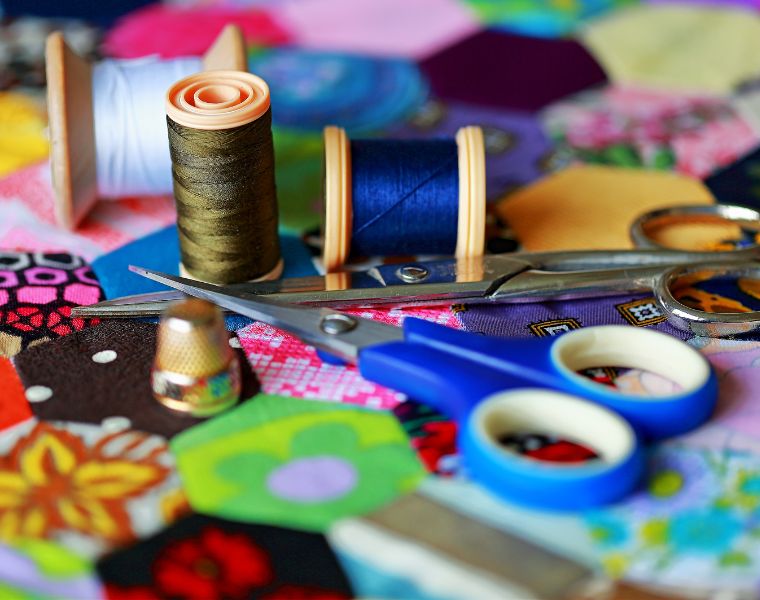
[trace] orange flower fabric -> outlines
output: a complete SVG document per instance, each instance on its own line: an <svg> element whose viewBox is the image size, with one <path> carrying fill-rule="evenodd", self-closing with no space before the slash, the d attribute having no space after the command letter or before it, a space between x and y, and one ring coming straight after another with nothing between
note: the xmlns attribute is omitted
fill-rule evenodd
<svg viewBox="0 0 760 600"><path fill-rule="evenodd" d="M126 501L140 496L166 479L171 470L158 462L157 458L167 447L154 447L139 459L129 454L151 436L133 431L123 431L106 435L90 447L78 435L46 423L37 423L29 433L17 441L10 454L0 460L0 538L5 540L20 537L48 537L61 530L71 530L99 537L110 543L123 543L135 537L125 505Z"/></svg>

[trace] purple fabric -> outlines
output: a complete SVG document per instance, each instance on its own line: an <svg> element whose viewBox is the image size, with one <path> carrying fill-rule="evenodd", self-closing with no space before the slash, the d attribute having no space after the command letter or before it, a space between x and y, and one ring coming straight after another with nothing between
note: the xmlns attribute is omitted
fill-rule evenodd
<svg viewBox="0 0 760 600"><path fill-rule="evenodd" d="M433 92L444 99L509 109L535 111L564 96L607 81L604 71L587 50L576 41L568 39L548 39L527 37L494 30L484 30L425 59L420 66L429 79Z"/></svg>
<svg viewBox="0 0 760 600"><path fill-rule="evenodd" d="M300 503L310 503L330 501L345 495L355 488L358 477L355 467L341 457L327 456L313 456L296 459L277 468L270 474L267 480L267 486L270 492L281 498Z"/></svg>
<svg viewBox="0 0 760 600"><path fill-rule="evenodd" d="M521 337L557 335L573 329L598 325L622 325L626 324L655 329L682 339L687 339L693 336L670 325L665 319L664 314L657 305L653 297L648 295L640 296L625 296L579 300L538 303L487 305L471 305L457 314L465 330L491 335L510 337Z"/></svg>
<svg viewBox="0 0 760 600"><path fill-rule="evenodd" d="M388 137L396 139L413 139L443 137L453 138L460 127L478 125L483 128L486 147L487 194L489 200L500 199L508 191L531 182L546 174L552 162L552 144L544 132L538 119L526 112L497 110L458 103L433 100L425 105L408 121L387 131Z"/></svg>

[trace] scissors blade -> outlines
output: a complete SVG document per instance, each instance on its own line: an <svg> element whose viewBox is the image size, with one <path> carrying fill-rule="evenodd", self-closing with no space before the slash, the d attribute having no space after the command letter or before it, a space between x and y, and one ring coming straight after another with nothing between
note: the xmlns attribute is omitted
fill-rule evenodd
<svg viewBox="0 0 760 600"><path fill-rule="evenodd" d="M305 342L350 362L356 362L362 349L377 344L403 340L403 332L397 327L340 313L326 308L295 307L264 297L259 297L237 291L230 291L222 287L166 274L138 267L130 266L131 271L188 295L203 299L237 313L287 331L297 336Z"/></svg>
<svg viewBox="0 0 760 600"><path fill-rule="evenodd" d="M332 273L324 276L285 279L277 281L228 285L223 290L259 296L265 295L271 299L296 304L337 307L379 305L446 305L458 302L469 302L486 299L504 278L526 270L531 264L515 255L492 255L465 259L451 259L382 265L365 271ZM73 309L72 316L89 317L123 317L156 316L162 312L168 300L177 300L176 292L160 292L114 299L97 304Z"/></svg>

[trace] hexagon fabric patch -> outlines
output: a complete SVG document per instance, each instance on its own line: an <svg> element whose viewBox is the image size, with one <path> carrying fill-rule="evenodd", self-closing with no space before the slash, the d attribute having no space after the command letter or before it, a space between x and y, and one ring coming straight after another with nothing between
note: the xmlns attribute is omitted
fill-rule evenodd
<svg viewBox="0 0 760 600"><path fill-rule="evenodd" d="M263 395L207 423L186 431L174 438L171 443L191 506L199 512L245 521L259 522L317 531L323 530L337 518L366 513L413 489L426 474L410 446L408 437L391 414L291 398Z"/></svg>

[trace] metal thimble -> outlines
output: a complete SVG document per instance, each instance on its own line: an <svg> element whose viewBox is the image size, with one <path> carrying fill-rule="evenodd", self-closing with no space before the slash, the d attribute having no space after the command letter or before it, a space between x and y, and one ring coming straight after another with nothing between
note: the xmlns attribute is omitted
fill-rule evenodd
<svg viewBox="0 0 760 600"><path fill-rule="evenodd" d="M240 397L241 383L240 364L230 344L221 311L214 305L203 300L191 298L174 303L164 312L158 329L156 354L151 377L153 393L156 399L169 408L199 417L209 416L222 411L236 403Z"/></svg>

